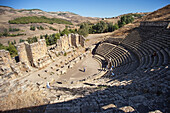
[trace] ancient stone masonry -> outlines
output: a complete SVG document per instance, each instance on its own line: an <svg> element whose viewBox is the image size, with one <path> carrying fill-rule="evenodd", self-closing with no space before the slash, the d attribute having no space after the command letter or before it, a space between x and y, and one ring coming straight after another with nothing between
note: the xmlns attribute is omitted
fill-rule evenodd
<svg viewBox="0 0 170 113"><path fill-rule="evenodd" d="M82 47L84 47L84 44L85 40L83 36L81 34L79 37L79 42Z"/></svg>
<svg viewBox="0 0 170 113"><path fill-rule="evenodd" d="M51 64L51 60L49 56L48 54L47 56L47 50L46 43L44 39L43 39L39 40L39 41L35 43L29 44L27 42L23 43L18 46L19 58L21 62L26 62L24 63L29 64L34 67L41 68L49 64L50 62Z"/></svg>
<svg viewBox="0 0 170 113"><path fill-rule="evenodd" d="M1 75L6 76L14 73L12 71L10 65L12 62L9 52L4 50L0 50L0 76L3 76Z"/></svg>
<svg viewBox="0 0 170 113"><path fill-rule="evenodd" d="M62 50L66 50L69 49L69 37L66 35L62 36L60 38L62 45L61 46Z"/></svg>
<svg viewBox="0 0 170 113"><path fill-rule="evenodd" d="M84 40L85 40L83 36L81 35L75 34L71 34L71 42L72 46L79 47L81 45L83 48L84 46Z"/></svg>
<svg viewBox="0 0 170 113"><path fill-rule="evenodd" d="M58 39L56 44L57 46L57 50L63 51L62 50L66 51L68 49L73 46L75 47L79 47L80 46L84 47L84 42L85 40L83 36L76 34L71 33L70 35L69 33L67 37L67 35L61 36L59 40Z"/></svg>
<svg viewBox="0 0 170 113"><path fill-rule="evenodd" d="M15 78L16 76L20 76L24 73L21 72L29 71L30 69L31 68L24 64L26 63L22 62L22 63L20 62L16 63L15 60L12 60L10 55L8 51L4 50L0 50L0 79L1 77L3 78L7 78L5 77L10 78Z"/></svg>
<svg viewBox="0 0 170 113"><path fill-rule="evenodd" d="M22 43L19 44L17 48L19 56L19 59L21 63L27 65L28 67L30 66L39 68L43 68L44 67L50 63L51 63L51 59L49 55L50 52L47 51L47 48L46 43L44 39L42 39L37 42L30 44L26 42ZM52 48L56 48L56 51L65 51L69 49L69 48L73 46L77 47L81 46L84 47L84 41L85 41L84 37L77 34L68 34L68 36L66 35L59 37L61 38L57 40L56 45Z"/></svg>
<svg viewBox="0 0 170 113"><path fill-rule="evenodd" d="M37 42L30 44L27 42L22 43L18 44L17 48L19 56L19 61L20 62L16 63L12 60L10 55L8 51L2 50L0 50L0 73L1 77L3 75L4 77L10 75L19 75L22 73L28 72L32 70L33 68L30 67L42 68L46 66L52 62L52 60L55 60L55 56L58 53L62 51L66 51L70 48L74 46L74 47L78 47L80 46L84 47L84 41L85 41L84 37L77 34L68 34L68 36L66 35L60 37L60 39L58 39L56 45L52 48L56 48L54 52L55 54L55 55L49 54L53 52L52 50L47 51L46 41L43 39L41 39Z"/></svg>
<svg viewBox="0 0 170 113"><path fill-rule="evenodd" d="M76 44L76 39L75 34L71 34L71 42L72 46L76 46L74 47L78 46Z"/></svg>
<svg viewBox="0 0 170 113"><path fill-rule="evenodd" d="M28 58L26 48L26 42L24 43L19 43L17 48L19 56L20 62L27 63L25 64L30 64Z"/></svg>

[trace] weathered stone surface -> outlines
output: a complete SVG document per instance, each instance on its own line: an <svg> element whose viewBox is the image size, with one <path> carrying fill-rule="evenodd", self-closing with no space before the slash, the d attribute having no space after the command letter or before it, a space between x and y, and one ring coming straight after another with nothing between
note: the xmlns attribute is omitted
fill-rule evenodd
<svg viewBox="0 0 170 113"><path fill-rule="evenodd" d="M23 42L25 43L19 43L17 47L17 49L19 57L20 62L23 62L27 64L30 64L28 57L30 57L26 54L28 54L26 47L27 47L26 44L28 42Z"/></svg>
<svg viewBox="0 0 170 113"><path fill-rule="evenodd" d="M27 43L27 42L19 44L18 48L19 54L19 58L21 62L23 62L28 65L30 64L30 65L35 67L40 68L44 67L50 63L51 63L51 60L48 54L47 55L47 50L46 43L44 39L42 39L37 42L30 44Z"/></svg>
<svg viewBox="0 0 170 113"><path fill-rule="evenodd" d="M2 50L0 50L0 76L3 76L1 75L6 76L13 74L13 70L12 72L11 67L12 62L11 57L8 51Z"/></svg>
<svg viewBox="0 0 170 113"><path fill-rule="evenodd" d="M81 35L79 37L79 42L82 47L84 47L85 42L85 38Z"/></svg>

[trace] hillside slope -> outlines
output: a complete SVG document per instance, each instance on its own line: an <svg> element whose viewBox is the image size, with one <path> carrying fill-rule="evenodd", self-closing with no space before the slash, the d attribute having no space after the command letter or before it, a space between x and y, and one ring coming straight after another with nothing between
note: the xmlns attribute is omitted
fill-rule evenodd
<svg viewBox="0 0 170 113"><path fill-rule="evenodd" d="M85 17L69 12L49 12L43 11L39 9L14 9L10 7L4 6L0 6L0 33L4 33L5 29L9 30L9 28L11 28L16 29L14 28L20 29L20 31L12 32L9 33L14 34L19 34L17 33L23 34L27 34L25 35L13 37L1 37L0 42L6 45L8 44L8 41L14 41L14 40L18 43L20 39L27 39L28 37L41 36L39 35L51 34L59 32L59 30L62 31L67 26L69 26L71 28L78 28L78 24L82 23L83 22L89 21L93 23L93 22L97 22L101 20L101 18ZM49 20L53 18L63 19L64 20L69 21L73 24L72 25L61 23L62 24L52 23L54 24L46 23L37 23L19 24L10 24L9 21L17 18L24 17L33 17L31 16L41 17L45 17ZM30 30L31 25L32 26L35 26L36 30L34 31ZM43 30L36 29L38 28L36 27L40 27L41 26L45 29Z"/></svg>
<svg viewBox="0 0 170 113"><path fill-rule="evenodd" d="M2 20L1 18L0 22L8 22L8 20L10 20L14 19L18 17L29 16L44 16L48 18L59 18L71 21L73 24L77 24L87 21L93 22L101 20L100 18L90 17L84 17L74 13L70 12L49 12L43 11L39 9L14 9L10 7L0 6L0 13Z"/></svg>
<svg viewBox="0 0 170 113"><path fill-rule="evenodd" d="M139 26L141 21L170 21L170 5L168 5L164 7L148 14L147 15L142 17L142 18L136 20L132 23L128 24L117 30L113 32L113 35L112 33L111 37L120 36L124 35L125 36L134 29L134 28Z"/></svg>
<svg viewBox="0 0 170 113"><path fill-rule="evenodd" d="M166 6L151 13L147 15L142 18L142 21L165 21L170 20L170 5L168 5Z"/></svg>

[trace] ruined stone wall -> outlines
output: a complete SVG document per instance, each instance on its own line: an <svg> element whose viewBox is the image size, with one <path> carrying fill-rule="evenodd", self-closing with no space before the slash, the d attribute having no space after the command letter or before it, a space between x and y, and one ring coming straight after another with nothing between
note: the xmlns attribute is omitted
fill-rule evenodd
<svg viewBox="0 0 170 113"><path fill-rule="evenodd" d="M79 42L82 47L84 47L85 38L81 35L79 37Z"/></svg>
<svg viewBox="0 0 170 113"><path fill-rule="evenodd" d="M81 35L77 34L73 34L72 32L71 37L71 42L72 46L78 47L82 44L80 44L80 40L79 36ZM81 41L82 41L82 40L81 39Z"/></svg>
<svg viewBox="0 0 170 113"><path fill-rule="evenodd" d="M60 39L58 39L56 43L56 50L61 51L62 47L62 43Z"/></svg>
<svg viewBox="0 0 170 113"><path fill-rule="evenodd" d="M26 42L24 43L19 44L18 49L19 53L19 57L20 61L26 63L24 64L29 64L34 67L41 68L45 66L51 62L51 60L49 56L48 54L47 56L47 50L46 41L43 39L42 39L37 42L30 44Z"/></svg>
<svg viewBox="0 0 170 113"><path fill-rule="evenodd" d="M38 68L41 68L45 66L51 62L50 59L50 58L47 54L47 48L46 43L44 39L39 40L38 42L30 44L30 49L31 53L29 53L33 56L31 57L33 58L29 59L33 61L33 65Z"/></svg>
<svg viewBox="0 0 170 113"><path fill-rule="evenodd" d="M76 38L75 34L72 33L71 36L71 42L72 46L76 46L74 47L78 46L76 44Z"/></svg>
<svg viewBox="0 0 170 113"><path fill-rule="evenodd" d="M25 44L25 49L27 54L28 60L28 61L32 67L33 65L33 60L32 53L30 48L30 44L27 42L23 43Z"/></svg>
<svg viewBox="0 0 170 113"><path fill-rule="evenodd" d="M69 49L70 47L74 46L75 47L79 47L80 46L84 47L84 41L85 41L84 37L79 35L80 34L76 34L70 33L72 34L68 34L68 36L66 35L59 37L61 38L57 40L56 45L56 50L60 51Z"/></svg>
<svg viewBox="0 0 170 113"><path fill-rule="evenodd" d="M23 43L19 43L17 47L17 49L19 57L20 62L23 62L28 64L29 63L28 54L27 56L26 46L25 42Z"/></svg>
<svg viewBox="0 0 170 113"><path fill-rule="evenodd" d="M10 65L12 62L11 57L9 52L5 50L0 50L0 76L6 76L12 73L12 71Z"/></svg>
<svg viewBox="0 0 170 113"><path fill-rule="evenodd" d="M79 41L80 43L79 34L75 34L76 40L76 47L79 47L80 45L80 44Z"/></svg>
<svg viewBox="0 0 170 113"><path fill-rule="evenodd" d="M46 55L47 51L46 43L45 40L39 40L38 42L30 44L30 48L32 55L33 62L38 60L40 58Z"/></svg>
<svg viewBox="0 0 170 113"><path fill-rule="evenodd" d="M68 41L70 48L72 46L71 39L71 34L68 34Z"/></svg>
<svg viewBox="0 0 170 113"><path fill-rule="evenodd" d="M62 36L60 38L62 45L62 50L66 50L69 49L69 44L70 46L68 36L66 35Z"/></svg>

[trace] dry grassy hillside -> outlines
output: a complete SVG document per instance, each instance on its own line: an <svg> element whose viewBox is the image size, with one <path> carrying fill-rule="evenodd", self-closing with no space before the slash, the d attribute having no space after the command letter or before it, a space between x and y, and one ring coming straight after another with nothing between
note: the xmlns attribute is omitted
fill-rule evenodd
<svg viewBox="0 0 170 113"><path fill-rule="evenodd" d="M14 40L18 43L20 39L24 39L24 40L30 37L38 36L47 34L51 34L56 33L60 30L61 32L67 26L69 26L71 28L78 28L78 26L77 25L83 22L87 22L88 21L94 23L95 23L101 20L101 18L85 17L69 12L46 12L39 9L14 9L10 7L4 6L0 6L0 33L3 33L5 29L14 28L20 29L20 31L14 32L10 32L13 34L21 33L26 34L26 35L11 37L1 37L0 39L0 43L3 43L4 45L8 45L8 41L14 41ZM8 21L20 17L27 17L30 16L37 16L39 17L44 16L48 18L58 18L70 21L73 25L63 24L59 24L55 23L51 24L47 23L38 23L20 24L9 24ZM33 26L37 27L41 26L46 29L42 30L36 29L35 31L31 31L29 26ZM51 28L49 27L56 29L56 30L49 29Z"/></svg>
<svg viewBox="0 0 170 113"><path fill-rule="evenodd" d="M142 18L142 21L163 21L170 20L170 5L168 5L166 6L151 13L147 15Z"/></svg>
<svg viewBox="0 0 170 113"><path fill-rule="evenodd" d="M132 23L126 25L119 29L115 31L114 32L111 36L113 37L116 36L120 36L124 35L125 36L133 30L133 28L134 28L139 26L141 21L169 21L170 19L170 5L168 5L164 7L148 14L145 16L141 18L136 20Z"/></svg>
<svg viewBox="0 0 170 113"><path fill-rule="evenodd" d="M1 17L0 21L0 25L7 24L9 20L10 20L14 19L18 17L31 16L44 16L48 18L59 18L71 21L74 25L79 24L83 22L89 21L93 23L94 22L101 20L100 18L86 17L81 16L70 12L46 12L39 9L28 9L30 10L22 9L15 9L8 7L0 6L0 13Z"/></svg>

